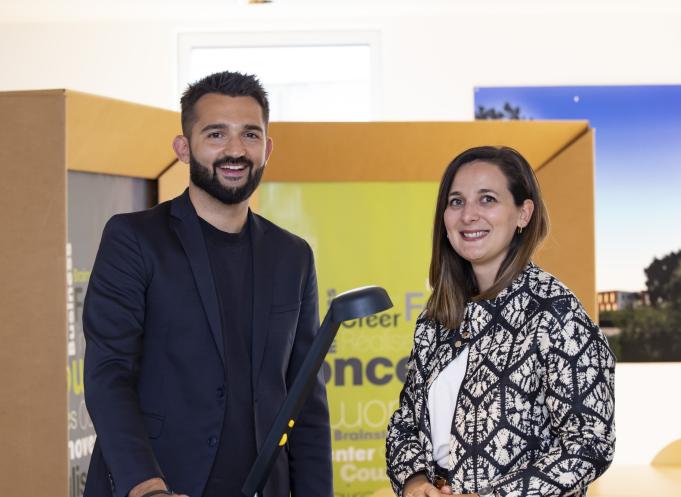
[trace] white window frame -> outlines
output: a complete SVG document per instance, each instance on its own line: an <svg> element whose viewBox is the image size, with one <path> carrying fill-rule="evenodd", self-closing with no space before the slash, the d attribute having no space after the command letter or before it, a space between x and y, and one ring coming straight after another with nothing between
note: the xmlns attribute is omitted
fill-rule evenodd
<svg viewBox="0 0 681 497"><path fill-rule="evenodd" d="M200 48L246 48L269 47L316 46L368 45L370 50L371 74L370 88L371 98L370 120L377 120L381 114L380 89L380 32L376 30L334 30L330 31L236 31L214 32L184 32L178 34L178 63L177 102L180 97L189 78L191 55L193 49Z"/></svg>

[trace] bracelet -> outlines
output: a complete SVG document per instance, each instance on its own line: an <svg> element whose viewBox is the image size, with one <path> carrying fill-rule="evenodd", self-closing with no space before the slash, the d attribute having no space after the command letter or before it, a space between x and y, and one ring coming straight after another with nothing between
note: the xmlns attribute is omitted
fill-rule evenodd
<svg viewBox="0 0 681 497"><path fill-rule="evenodd" d="M175 495L172 491L166 490L153 490L142 495L141 497L152 497L158 495Z"/></svg>

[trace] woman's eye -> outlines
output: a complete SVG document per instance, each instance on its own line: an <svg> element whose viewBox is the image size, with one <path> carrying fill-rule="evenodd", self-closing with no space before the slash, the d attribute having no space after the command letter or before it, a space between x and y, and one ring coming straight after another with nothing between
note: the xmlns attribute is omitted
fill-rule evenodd
<svg viewBox="0 0 681 497"><path fill-rule="evenodd" d="M496 202L496 198L490 195L484 195L481 200L482 200L483 203L491 203Z"/></svg>
<svg viewBox="0 0 681 497"><path fill-rule="evenodd" d="M453 198L449 200L449 205L453 207L458 207L463 205L463 200L459 198Z"/></svg>

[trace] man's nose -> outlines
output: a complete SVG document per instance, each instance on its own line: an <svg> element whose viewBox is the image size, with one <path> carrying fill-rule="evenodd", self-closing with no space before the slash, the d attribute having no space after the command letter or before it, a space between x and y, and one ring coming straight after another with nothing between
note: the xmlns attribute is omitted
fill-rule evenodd
<svg viewBox="0 0 681 497"><path fill-rule="evenodd" d="M240 135L234 135L229 137L229 138L225 144L224 151L226 155L233 157L240 157L246 155L246 148L242 139Z"/></svg>

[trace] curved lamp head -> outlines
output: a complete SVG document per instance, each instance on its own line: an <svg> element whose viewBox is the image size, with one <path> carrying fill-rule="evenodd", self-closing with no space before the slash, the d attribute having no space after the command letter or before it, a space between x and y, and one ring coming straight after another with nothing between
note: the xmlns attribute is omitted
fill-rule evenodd
<svg viewBox="0 0 681 497"><path fill-rule="evenodd" d="M329 311L330 316L332 321L336 323L365 317L392 308L393 304L385 289L377 286L368 286L347 291L338 295L332 300Z"/></svg>

